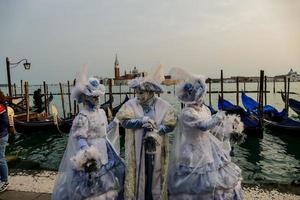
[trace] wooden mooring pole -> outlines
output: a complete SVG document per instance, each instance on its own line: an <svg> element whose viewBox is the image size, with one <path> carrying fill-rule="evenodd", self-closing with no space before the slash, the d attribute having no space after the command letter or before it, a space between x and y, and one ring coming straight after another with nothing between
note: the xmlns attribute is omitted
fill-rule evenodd
<svg viewBox="0 0 300 200"><path fill-rule="evenodd" d="M30 119L29 115L30 107L29 90L28 87L29 89L28 83L29 82L25 81L25 91L26 105L26 120L28 123Z"/></svg>
<svg viewBox="0 0 300 200"><path fill-rule="evenodd" d="M112 99L113 98L112 93L112 79L109 79L109 99ZM110 101L109 106L109 107L112 112L113 108L112 105L112 101Z"/></svg>
<svg viewBox="0 0 300 200"><path fill-rule="evenodd" d="M23 99L24 101L23 92L23 86L24 88L23 84L23 80L21 80L20 83L21 85L20 90L21 88L20 94L21 92L22 102L22 107L24 108L25 107L24 103Z"/></svg>
<svg viewBox="0 0 300 200"><path fill-rule="evenodd" d="M273 93L277 92L276 91L275 86L275 82L276 80L274 76L273 81Z"/></svg>
<svg viewBox="0 0 300 200"><path fill-rule="evenodd" d="M287 104L288 100L287 95L287 78L285 75L284 80L284 89L285 103L285 108L287 111L288 108L288 104L287 106L288 102Z"/></svg>
<svg viewBox="0 0 300 200"><path fill-rule="evenodd" d="M209 77L208 81L209 87L209 105L211 108L212 104L211 93L211 80Z"/></svg>
<svg viewBox="0 0 300 200"><path fill-rule="evenodd" d="M288 78L287 81L287 88L286 103L286 107L287 117L289 114L289 101L290 87L290 78Z"/></svg>
<svg viewBox="0 0 300 200"><path fill-rule="evenodd" d="M223 93L223 70L221 70L221 81L220 79L221 85L221 97L222 107L221 105L222 111L224 107L223 104L224 104L223 101L224 98Z"/></svg>
<svg viewBox="0 0 300 200"><path fill-rule="evenodd" d="M239 106L239 77L236 77L236 105Z"/></svg>
<svg viewBox="0 0 300 200"><path fill-rule="evenodd" d="M267 91L266 93L267 89L267 76L264 76L264 105L267 105Z"/></svg>
<svg viewBox="0 0 300 200"><path fill-rule="evenodd" d="M50 112L50 108L49 97L49 87L47 83L46 85L46 94L47 104L47 108L48 112Z"/></svg>
<svg viewBox="0 0 300 200"><path fill-rule="evenodd" d="M64 103L64 93L63 88L61 83L59 83L61 96L61 100L62 104L63 114L64 118L66 118L65 108Z"/></svg>
<svg viewBox="0 0 300 200"><path fill-rule="evenodd" d="M263 126L263 94L264 86L263 88L264 82L264 71L262 70L260 70L260 75L259 90L259 110L258 108L259 116L259 127L262 128Z"/></svg>
<svg viewBox="0 0 300 200"><path fill-rule="evenodd" d="M73 103L73 107L74 111L73 109L74 113L72 114L76 115L77 113L77 109L78 111L77 107L78 108L76 100L74 99ZM73 83L73 87L75 87L76 83L76 79L74 79Z"/></svg>
<svg viewBox="0 0 300 200"><path fill-rule="evenodd" d="M119 85L119 90L120 94L119 99L120 97L119 101L121 105L122 100L121 99L122 88L121 87L121 82Z"/></svg>
<svg viewBox="0 0 300 200"><path fill-rule="evenodd" d="M67 83L68 91L68 97L69 111L68 116L71 117L72 115L72 107L71 103L70 90L70 82L68 79Z"/></svg>

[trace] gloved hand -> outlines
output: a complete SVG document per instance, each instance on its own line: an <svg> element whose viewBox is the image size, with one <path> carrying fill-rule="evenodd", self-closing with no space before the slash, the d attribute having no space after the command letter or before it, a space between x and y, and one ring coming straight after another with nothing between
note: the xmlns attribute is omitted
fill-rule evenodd
<svg viewBox="0 0 300 200"><path fill-rule="evenodd" d="M153 131L156 127L155 122L154 120L146 116L144 118L143 116L142 123L143 123L142 127L144 128L145 132Z"/></svg>
<svg viewBox="0 0 300 200"><path fill-rule="evenodd" d="M155 129L155 125L149 122L145 122L147 123L144 123L142 127L144 128L145 132L151 132Z"/></svg>

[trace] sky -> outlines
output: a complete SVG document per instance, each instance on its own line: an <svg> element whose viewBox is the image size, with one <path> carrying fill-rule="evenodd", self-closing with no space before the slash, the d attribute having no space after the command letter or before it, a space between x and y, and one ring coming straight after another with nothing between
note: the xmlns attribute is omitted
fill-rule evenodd
<svg viewBox="0 0 300 200"><path fill-rule="evenodd" d="M31 70L25 71L21 65L11 70L12 81L17 83L21 80L28 80L29 84L51 83L65 82L74 79L84 64L89 65L89 74L104 77L113 77L114 60L117 53L122 74L135 66L141 71L149 71L158 64L164 65L166 74L171 67L181 67L192 73L200 74L214 78L219 77L221 68L224 72L224 77L237 76L259 76L259 70L264 70L267 77L287 73L290 68L300 73L300 0L294 0L154 0L148 1L132 0L0 0L0 83L7 83L5 58L9 57L12 63L26 57L31 64Z"/></svg>

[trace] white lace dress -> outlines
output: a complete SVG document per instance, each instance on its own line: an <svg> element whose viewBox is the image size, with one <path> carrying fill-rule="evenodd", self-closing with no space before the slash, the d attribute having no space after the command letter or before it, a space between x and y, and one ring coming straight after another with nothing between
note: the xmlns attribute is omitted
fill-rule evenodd
<svg viewBox="0 0 300 200"><path fill-rule="evenodd" d="M113 199L122 198L123 178L124 180L125 165L106 137L107 119L105 113L102 109L90 110L84 109L75 117L69 136L68 144L60 165L58 176L53 190L52 199L57 200L71 200L94 199ZM91 160L93 160L98 164L94 170L90 171L86 169L86 163Z"/></svg>
<svg viewBox="0 0 300 200"><path fill-rule="evenodd" d="M222 142L210 133L210 129L214 128L219 123L211 114L208 108L204 105L189 105L183 109L179 119L176 138L174 143L175 147L172 153L172 158L171 163L175 164L170 167L169 176L169 199L193 199L197 200L224 199L242 199L242 190L240 185L242 180L240 167L231 162L228 156L224 150Z"/></svg>

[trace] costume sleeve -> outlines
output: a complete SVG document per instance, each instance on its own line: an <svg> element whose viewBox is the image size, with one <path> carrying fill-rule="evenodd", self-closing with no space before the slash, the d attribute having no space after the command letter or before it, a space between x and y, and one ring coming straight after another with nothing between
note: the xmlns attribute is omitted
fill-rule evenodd
<svg viewBox="0 0 300 200"><path fill-rule="evenodd" d="M175 110L171 107L167 112L163 120L161 126L160 124L158 129L159 134L163 135L170 132L175 128L177 120L177 117L175 113Z"/></svg>
<svg viewBox="0 0 300 200"><path fill-rule="evenodd" d="M117 114L116 113L116 118L120 121L121 125L125 128L132 129L138 129L142 128L143 124L146 121L144 120L143 122L143 118L135 118L135 115L132 109L125 103L121 108Z"/></svg>
<svg viewBox="0 0 300 200"><path fill-rule="evenodd" d="M201 129L199 130L204 131L209 130L217 125L219 121L218 120L216 117L214 117L207 119L204 120L198 117L195 113L196 112L194 109L190 108L185 108L182 114L182 120L184 124L191 127ZM205 112L207 111L203 111L201 112Z"/></svg>
<svg viewBox="0 0 300 200"><path fill-rule="evenodd" d="M111 133L110 132L114 127L116 127L118 122L117 122L114 120L110 122L107 126L107 133Z"/></svg>
<svg viewBox="0 0 300 200"><path fill-rule="evenodd" d="M125 103L120 109L116 115L116 118L121 121L135 118L135 115L133 110Z"/></svg>
<svg viewBox="0 0 300 200"><path fill-rule="evenodd" d="M142 119L132 119L128 120L125 120L121 121L121 125L125 128L132 129L138 129L142 128L143 124Z"/></svg>
<svg viewBox="0 0 300 200"><path fill-rule="evenodd" d="M79 137L78 142L80 149L84 149L83 150L88 148L88 144L86 138L80 138Z"/></svg>

